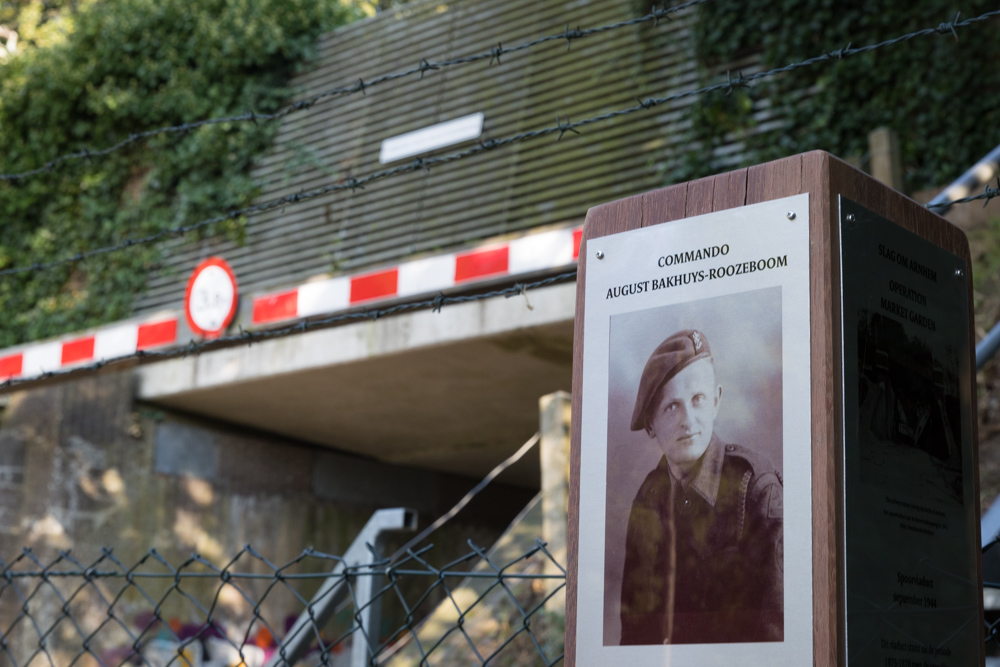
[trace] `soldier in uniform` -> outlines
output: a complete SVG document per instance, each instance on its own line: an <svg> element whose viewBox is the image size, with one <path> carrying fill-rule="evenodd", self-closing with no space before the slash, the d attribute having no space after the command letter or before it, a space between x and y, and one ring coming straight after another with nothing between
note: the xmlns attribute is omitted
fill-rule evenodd
<svg viewBox="0 0 1000 667"><path fill-rule="evenodd" d="M645 430L664 452L658 466L648 474L632 504L627 533L621 601L621 645L783 641L782 481L779 472L758 453L739 445L723 443L713 431L722 395L708 341L700 331L686 330L671 335L654 350L643 370L631 423L632 431Z"/></svg>

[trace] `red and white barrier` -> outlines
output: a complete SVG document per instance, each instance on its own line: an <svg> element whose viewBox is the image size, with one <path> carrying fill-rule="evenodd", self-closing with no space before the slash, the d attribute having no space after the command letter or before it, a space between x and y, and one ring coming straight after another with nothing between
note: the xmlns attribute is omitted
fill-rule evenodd
<svg viewBox="0 0 1000 667"><path fill-rule="evenodd" d="M35 377L64 368L131 355L138 351L171 345L177 342L178 319L174 317L145 323L130 323L113 325L89 335L58 341L46 342L29 346L17 351L0 352L0 382L15 377Z"/></svg>
<svg viewBox="0 0 1000 667"><path fill-rule="evenodd" d="M572 264L578 257L582 228L558 230L533 234L506 243L483 246L470 251L430 257L359 275L339 277L305 284L292 289L262 295L253 299L252 325L260 325L335 312L374 301L431 294L470 282L503 276L523 274Z"/></svg>
<svg viewBox="0 0 1000 667"><path fill-rule="evenodd" d="M333 313L364 304L428 294L482 280L530 273L572 264L578 259L582 228L568 228L532 234L508 242L488 244L469 251L429 257L370 272L307 283L294 288L253 298L251 318L252 326ZM129 356L141 350L178 345L179 314L142 323L115 323L90 334L34 344L0 351L0 382L13 378L30 378L75 366Z"/></svg>

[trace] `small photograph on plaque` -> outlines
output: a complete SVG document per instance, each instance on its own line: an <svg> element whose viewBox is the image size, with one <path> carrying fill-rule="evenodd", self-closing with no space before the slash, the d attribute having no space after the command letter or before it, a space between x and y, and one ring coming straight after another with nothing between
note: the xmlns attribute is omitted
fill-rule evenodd
<svg viewBox="0 0 1000 667"><path fill-rule="evenodd" d="M959 507L963 504L963 484L958 352L954 347L937 348L918 330L909 335L903 323L894 318L862 308L858 314L858 342L860 473L862 482L922 496L931 495L950 500ZM890 279L890 288L926 306L927 296ZM932 534L929 527L905 521L906 530ZM924 317L924 326L936 327L934 321Z"/></svg>
<svg viewBox="0 0 1000 667"><path fill-rule="evenodd" d="M781 287L773 287L611 316L610 331L604 629L605 645L652 645L782 641L784 628L783 551Z"/></svg>

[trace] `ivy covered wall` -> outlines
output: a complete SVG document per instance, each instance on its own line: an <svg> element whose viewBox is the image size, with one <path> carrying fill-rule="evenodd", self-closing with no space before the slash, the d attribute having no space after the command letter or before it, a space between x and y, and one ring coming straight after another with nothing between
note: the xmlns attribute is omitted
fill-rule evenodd
<svg viewBox="0 0 1000 667"><path fill-rule="evenodd" d="M16 28L22 39L14 45L0 33L0 173L31 170L64 153L113 144L133 132L215 116L272 111L284 102L289 72L309 56L317 34L399 0L108 0L0 0L0 28ZM888 125L900 134L907 189L915 190L948 183L999 141L1000 32L995 20L962 31L958 42L950 33L770 78L728 95L707 95L691 106L690 148L662 176L665 185L733 168L713 155L713 148L735 139L747 142L746 163L755 163L820 147L842 157L865 155L869 130ZM212 125L182 134L166 134L101 159L73 162L35 178L0 183L0 269L54 259L211 216L247 204L256 192L248 168L269 142L274 125ZM703 79L714 82L743 57L759 53L764 67L777 66L847 46L867 44L953 19L960 8L968 17L994 7L983 0L969 0L960 7L945 0L835 0L714 0L699 6L694 38ZM158 261L163 248L144 245L53 270L0 277L0 348L129 317L134 296ZM242 220L200 230L240 238ZM631 0L637 12L647 13L652 0ZM762 118L782 118L781 129L767 129Z"/></svg>
<svg viewBox="0 0 1000 667"><path fill-rule="evenodd" d="M7 173L35 169L63 153L107 147L134 132L218 116L275 110L288 96L285 86L291 69L309 56L317 35L364 13L363 3L347 4L334 0L125 0L57 3L63 10L49 17L39 1L3 4L1 17L36 39L20 41L0 54L0 171ZM100 159L76 161L34 178L0 183L0 269L56 259L199 219L248 203L255 193L247 167L267 144L274 126L244 123L206 126L187 133L163 135ZM159 249L150 246L114 253L62 268L3 277L0 282L0 347L68 332L129 316L133 296L157 261ZM240 235L240 220L203 233ZM22 5L17 13L7 5Z"/></svg>
<svg viewBox="0 0 1000 667"><path fill-rule="evenodd" d="M1000 29L996 18L961 32L957 41L951 32L774 77L730 94L702 97L692 110L693 138L700 144L685 156L683 167L668 176L671 182L715 173L719 167L711 152L728 136L745 139L751 150L749 164L820 148L842 157L866 157L868 132L883 125L898 131L907 188L912 191L946 184L961 174L1000 141ZM750 53L761 52L764 68L780 66L848 46L858 47L954 20L959 10L963 19L997 8L986 0L780 0L713 0L700 6L695 38L699 61L706 79L725 75L729 64ZM786 119L781 130L761 132L760 118L768 114Z"/></svg>

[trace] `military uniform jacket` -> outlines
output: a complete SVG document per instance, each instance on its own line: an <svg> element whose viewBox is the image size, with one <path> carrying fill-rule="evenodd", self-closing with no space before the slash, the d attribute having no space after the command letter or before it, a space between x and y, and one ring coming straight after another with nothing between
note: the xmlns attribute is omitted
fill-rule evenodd
<svg viewBox="0 0 1000 667"><path fill-rule="evenodd" d="M627 532L621 601L621 645L783 641L783 555L782 482L779 473L763 457L739 445L724 445L714 435L693 477L685 486L671 475L665 456L644 481L632 505Z"/></svg>

